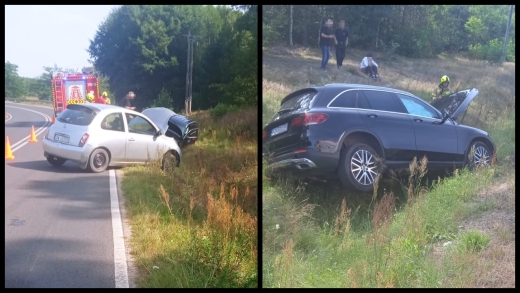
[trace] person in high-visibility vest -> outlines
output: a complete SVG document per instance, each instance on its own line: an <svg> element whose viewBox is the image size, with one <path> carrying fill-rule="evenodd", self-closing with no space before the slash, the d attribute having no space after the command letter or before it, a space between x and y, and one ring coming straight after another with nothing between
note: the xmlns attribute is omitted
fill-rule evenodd
<svg viewBox="0 0 520 293"><path fill-rule="evenodd" d="M452 93L449 87L450 81L449 77L446 75L445 75L441 77L439 86L436 88L432 94L432 100L436 100L449 95L452 94Z"/></svg>
<svg viewBox="0 0 520 293"><path fill-rule="evenodd" d="M87 101L92 103L94 99L94 95L91 93L89 93L86 95Z"/></svg>
<svg viewBox="0 0 520 293"><path fill-rule="evenodd" d="M108 94L105 90L105 92L103 92L101 96L105 99L106 104L109 104L110 106L111 102L108 96Z"/></svg>
<svg viewBox="0 0 520 293"><path fill-rule="evenodd" d="M103 92L101 96L98 97L93 100L93 103L104 104L110 104L110 101L107 96L108 95L107 92Z"/></svg>

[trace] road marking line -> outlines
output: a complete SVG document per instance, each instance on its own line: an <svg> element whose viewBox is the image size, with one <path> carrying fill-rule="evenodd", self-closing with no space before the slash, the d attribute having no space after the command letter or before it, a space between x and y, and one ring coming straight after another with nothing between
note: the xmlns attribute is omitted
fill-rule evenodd
<svg viewBox="0 0 520 293"><path fill-rule="evenodd" d="M113 232L114 252L115 276L115 288L129 288L128 270L127 267L126 254L121 214L119 207L119 203L117 189L115 170L109 170L110 188L110 198L111 206L112 224Z"/></svg>
<svg viewBox="0 0 520 293"><path fill-rule="evenodd" d="M48 109L53 109L53 106L46 106L40 105L28 104L21 102L22 103L7 102L7 101L4 103L16 104L21 105L25 105L37 107Z"/></svg>
<svg viewBox="0 0 520 293"><path fill-rule="evenodd" d="M36 113L44 117L45 121L45 124L37 130L35 131L35 135L38 136L45 131L47 127L51 125L50 120L51 120L49 116L44 113L39 112L34 110L18 107L7 105L4 106L6 107L10 107L12 108L24 110ZM28 139L30 138L30 134L22 139L15 143L11 144L12 149L12 153L19 149L27 144L28 144Z"/></svg>
<svg viewBox="0 0 520 293"><path fill-rule="evenodd" d="M12 119L12 115L9 114L9 113L5 113L10 117L6 120L4 121L6 122Z"/></svg>

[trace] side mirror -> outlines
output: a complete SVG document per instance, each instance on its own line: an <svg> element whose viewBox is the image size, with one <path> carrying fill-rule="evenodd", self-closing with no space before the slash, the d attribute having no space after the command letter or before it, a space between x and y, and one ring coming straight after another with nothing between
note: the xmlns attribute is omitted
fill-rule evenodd
<svg viewBox="0 0 520 293"><path fill-rule="evenodd" d="M157 136L161 136L162 134L161 130L158 130L155 135Z"/></svg>
<svg viewBox="0 0 520 293"><path fill-rule="evenodd" d="M432 123L436 124L441 125L443 124L450 118L447 112L445 111L441 112L443 113L443 117L441 121L436 121Z"/></svg>

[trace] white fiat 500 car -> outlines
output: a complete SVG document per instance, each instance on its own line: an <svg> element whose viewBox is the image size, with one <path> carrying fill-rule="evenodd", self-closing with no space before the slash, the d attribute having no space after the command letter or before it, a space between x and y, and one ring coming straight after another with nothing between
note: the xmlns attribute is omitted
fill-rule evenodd
<svg viewBox="0 0 520 293"><path fill-rule="evenodd" d="M144 164L151 160L161 159L163 168L172 164L179 166L182 155L180 148L175 139L167 136L145 115L119 106L99 104L75 104L67 106L66 110L59 114L54 123L49 129L43 141L44 155L50 164L61 167L67 160L77 163L83 169L88 169L96 173L103 172L108 166L118 166Z"/></svg>

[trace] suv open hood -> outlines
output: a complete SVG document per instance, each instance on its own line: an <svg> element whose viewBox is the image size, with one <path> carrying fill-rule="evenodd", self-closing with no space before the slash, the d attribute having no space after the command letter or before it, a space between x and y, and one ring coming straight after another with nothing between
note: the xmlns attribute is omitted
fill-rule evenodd
<svg viewBox="0 0 520 293"><path fill-rule="evenodd" d="M451 119L456 120L467 108L473 99L478 95L479 91L475 88L469 89L458 92L431 102L431 105L438 109L441 113L446 112Z"/></svg>

